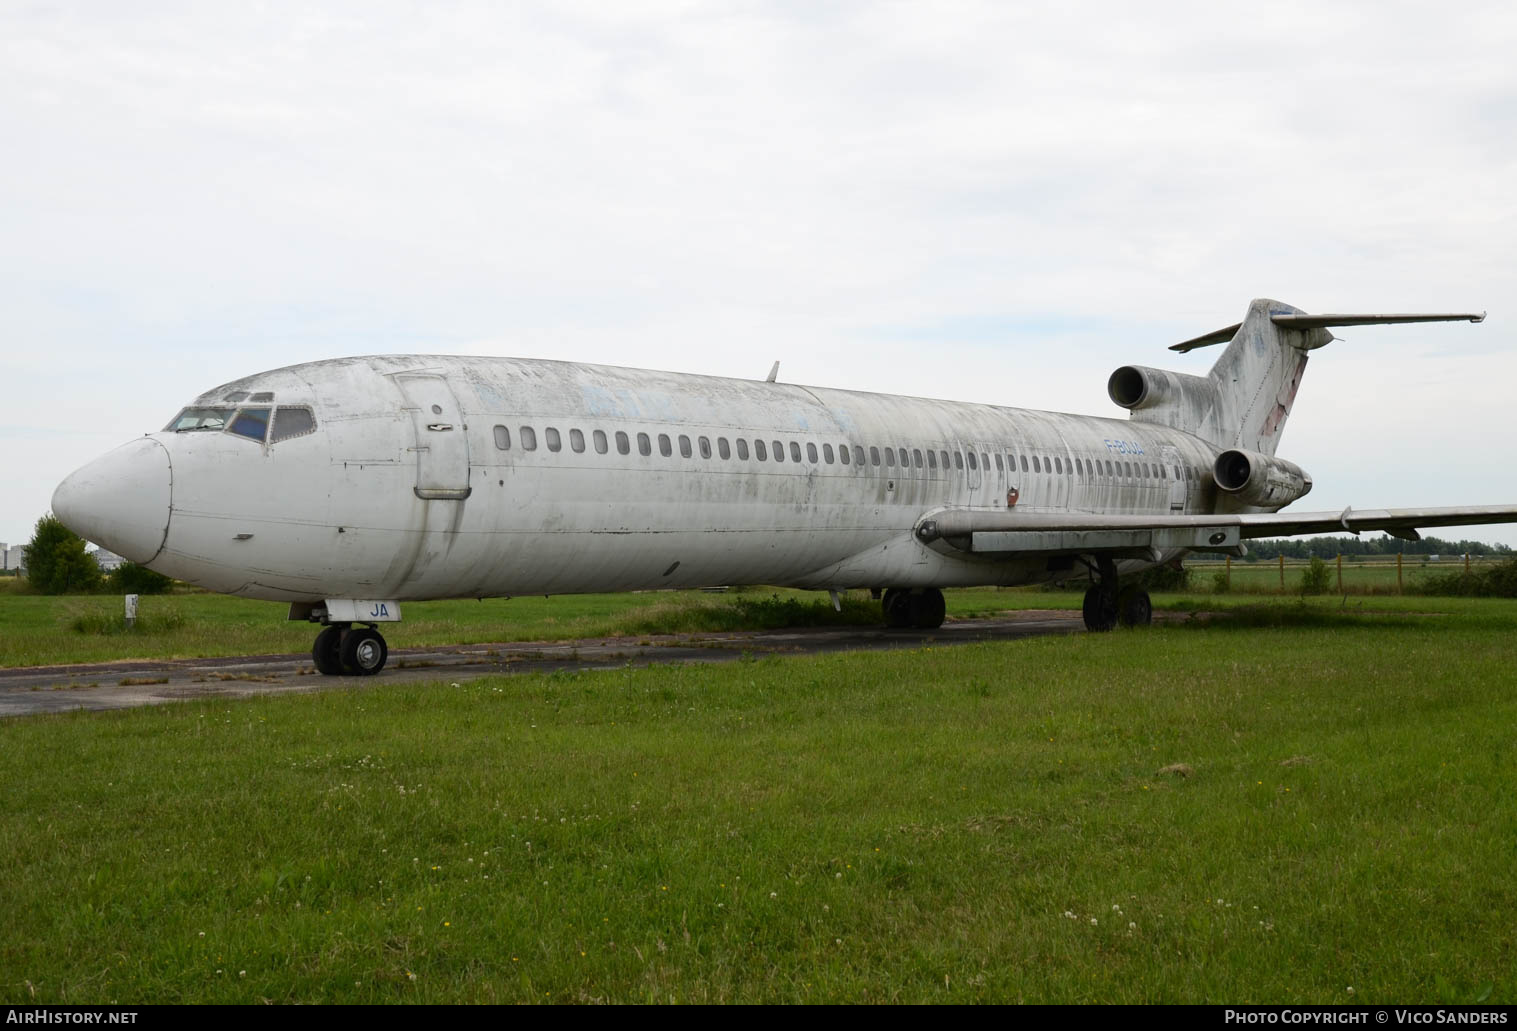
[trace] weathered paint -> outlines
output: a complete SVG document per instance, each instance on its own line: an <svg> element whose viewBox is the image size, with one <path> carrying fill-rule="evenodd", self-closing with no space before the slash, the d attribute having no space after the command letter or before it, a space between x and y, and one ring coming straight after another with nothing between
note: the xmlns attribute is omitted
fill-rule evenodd
<svg viewBox="0 0 1517 1031"><path fill-rule="evenodd" d="M61 516L88 524L98 544L132 533L158 542L151 568L213 590L311 605L340 599L413 599L770 583L829 589L1028 583L1070 574L1076 556L1098 554L1127 559L1129 569L1204 546L1229 549L1296 493L1269 493L1267 509L1216 489L1212 464L1226 448L1254 449L1266 467L1299 379L1305 330L1278 330L1266 316L1285 307L1258 300L1208 379L1168 374L1128 421L824 388L548 361L489 357L381 356L315 362L258 374L206 391L194 406L235 406L237 394L272 394L274 406L306 406L315 414L315 430L270 444L224 431L163 431L148 438L172 467L166 512L135 513L131 528L89 514L109 510L114 466L102 458L61 485L54 506ZM922 534L924 520L959 526L954 535ZM767 461L738 458L737 441L770 453ZM617 434L626 433L631 453L619 454ZM537 437L535 450L524 448L524 427ZM1403 525L1408 514L1390 513L1387 525Z"/></svg>

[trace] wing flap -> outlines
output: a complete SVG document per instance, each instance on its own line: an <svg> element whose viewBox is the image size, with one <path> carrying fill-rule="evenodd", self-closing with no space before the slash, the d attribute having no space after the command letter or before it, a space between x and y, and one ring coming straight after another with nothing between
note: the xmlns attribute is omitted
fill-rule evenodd
<svg viewBox="0 0 1517 1031"><path fill-rule="evenodd" d="M1113 515L1019 511L939 510L920 518L914 534L925 543L941 542L961 551L989 554L1104 554L1140 557L1178 548L1193 550L1232 550L1245 539L1348 531L1352 533L1380 530L1399 536L1413 535L1418 528L1517 522L1517 505L1394 509L1343 510L1327 512L1172 515Z"/></svg>

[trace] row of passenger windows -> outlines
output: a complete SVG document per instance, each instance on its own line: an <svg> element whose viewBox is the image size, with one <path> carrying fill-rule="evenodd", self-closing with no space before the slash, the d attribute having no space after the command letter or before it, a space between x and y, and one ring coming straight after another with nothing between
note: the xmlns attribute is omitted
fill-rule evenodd
<svg viewBox="0 0 1517 1031"><path fill-rule="evenodd" d="M996 471L1026 472L1154 479L1192 479L1194 471L1188 467L1122 460L1053 457L925 449L851 445L805 442L804 459L812 463L901 468L989 471L993 464ZM723 461L729 459L768 461L802 463L804 446L798 442L752 440L737 437L731 444L726 437L716 437L715 452ZM637 454L651 457L656 443L659 455L672 458L676 447L683 458L699 457L709 460L713 454L712 440L705 436L689 437L639 432L634 435ZM634 440L626 431L615 431L612 439L601 429L592 430L589 442L597 454L608 454L613 438L617 454L630 455ZM532 426L519 426L516 442L524 452L538 449L538 434ZM557 427L543 429L543 444L549 452L561 452L564 440ZM502 451L512 449L512 434L507 426L493 426L495 446ZM577 454L586 451L585 433L576 428L568 430L569 449Z"/></svg>

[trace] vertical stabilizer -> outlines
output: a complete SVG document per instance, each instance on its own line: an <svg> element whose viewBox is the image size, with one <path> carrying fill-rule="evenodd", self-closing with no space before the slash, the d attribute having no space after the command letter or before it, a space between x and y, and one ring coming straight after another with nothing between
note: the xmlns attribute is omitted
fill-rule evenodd
<svg viewBox="0 0 1517 1031"><path fill-rule="evenodd" d="M1183 353L1199 347L1228 343L1206 378L1137 366L1124 366L1112 374L1107 389L1114 402L1130 410L1132 420L1166 425L1192 433L1225 448L1274 455L1301 382L1309 352L1335 340L1328 327L1385 324L1484 320L1484 313L1411 314L1311 314L1271 299L1256 299L1242 322L1171 347Z"/></svg>
<svg viewBox="0 0 1517 1031"><path fill-rule="evenodd" d="M1308 352L1329 343L1334 336L1324 328L1289 328L1273 321L1273 317L1306 314L1291 306L1269 299L1255 299L1224 352L1212 367L1208 377L1215 386L1216 410L1207 437L1223 447L1245 449L1268 455L1275 454L1283 428L1295 399L1307 362Z"/></svg>

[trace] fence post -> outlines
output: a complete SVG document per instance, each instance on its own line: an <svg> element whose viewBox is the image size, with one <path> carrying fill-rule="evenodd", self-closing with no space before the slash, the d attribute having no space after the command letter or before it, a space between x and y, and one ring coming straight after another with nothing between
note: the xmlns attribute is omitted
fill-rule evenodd
<svg viewBox="0 0 1517 1031"><path fill-rule="evenodd" d="M125 626L129 629L134 628L137 617L139 595L135 594L126 594L124 600L124 620Z"/></svg>
<svg viewBox="0 0 1517 1031"><path fill-rule="evenodd" d="M1343 594L1342 571L1342 554L1340 553L1336 557L1337 573L1337 585L1338 593Z"/></svg>

